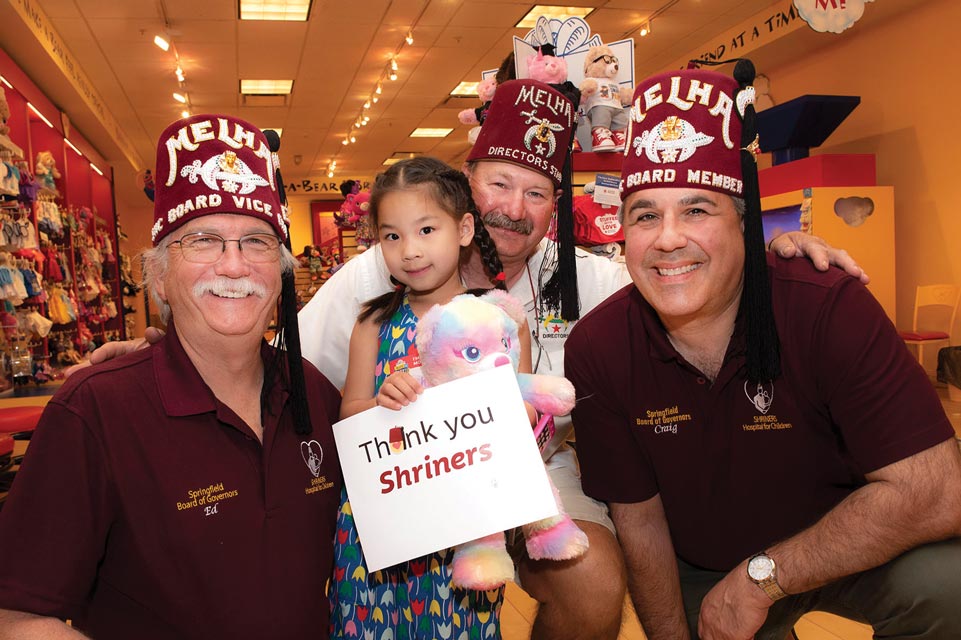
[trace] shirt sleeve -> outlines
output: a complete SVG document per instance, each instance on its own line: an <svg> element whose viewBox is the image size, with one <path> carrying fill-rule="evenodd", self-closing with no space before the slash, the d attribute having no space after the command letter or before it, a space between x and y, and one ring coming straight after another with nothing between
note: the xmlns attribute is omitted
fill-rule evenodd
<svg viewBox="0 0 961 640"><path fill-rule="evenodd" d="M336 388L341 389L345 385L350 336L361 307L364 302L390 290L379 248L375 247L350 260L321 286L305 307L298 314L302 353L303 357L319 369Z"/></svg>
<svg viewBox="0 0 961 640"><path fill-rule="evenodd" d="M954 433L935 390L920 365L907 349L881 307L865 287L852 278L845 278L833 287L814 328L815 348L811 351L823 360L818 368L819 393L825 400L834 422L839 428L843 444L858 471L865 474L920 452L952 437Z"/></svg>
<svg viewBox="0 0 961 640"><path fill-rule="evenodd" d="M96 581L98 566L103 556L116 505L102 444L79 416L58 401L52 400L47 406L31 439L28 450L0 516L0 607L63 619L80 617Z"/></svg>
<svg viewBox="0 0 961 640"><path fill-rule="evenodd" d="M585 493L596 499L608 502L633 503L647 500L658 493L656 479L646 451L633 434L629 406L631 396L624 387L629 376L621 376L621 383L616 380L623 371L613 363L629 360L622 352L617 360L610 359L602 350L604 343L611 344L610 340L592 341L592 326L577 326L568 339L565 354L565 370L576 389L576 402L572 417L577 437L577 452L582 474L582 482Z"/></svg>

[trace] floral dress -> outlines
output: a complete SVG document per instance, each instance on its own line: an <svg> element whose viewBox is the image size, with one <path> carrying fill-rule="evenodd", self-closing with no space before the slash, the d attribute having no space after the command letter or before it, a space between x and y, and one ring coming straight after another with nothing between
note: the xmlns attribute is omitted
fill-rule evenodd
<svg viewBox="0 0 961 640"><path fill-rule="evenodd" d="M487 591L468 590L452 587L451 582L453 549L448 549L377 571L368 573L346 493L342 491L334 548L334 574L329 590L332 638L359 638L366 640L483 640L500 638L500 610L503 599L503 587ZM414 341L417 318L406 299L392 318L381 326L378 359L375 371L375 392L393 371L419 368L419 359Z"/></svg>

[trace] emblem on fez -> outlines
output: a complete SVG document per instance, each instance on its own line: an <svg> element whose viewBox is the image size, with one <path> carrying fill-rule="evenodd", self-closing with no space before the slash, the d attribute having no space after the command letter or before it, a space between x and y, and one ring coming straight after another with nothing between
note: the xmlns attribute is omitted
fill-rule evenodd
<svg viewBox="0 0 961 640"><path fill-rule="evenodd" d="M199 180L203 180L204 184L216 191L222 190L229 193L247 194L253 192L257 187L269 185L267 180L253 172L246 163L239 159L234 151L226 151L222 154L209 158L204 164L197 160L181 169L181 177L188 177L190 183L195 184Z"/></svg>
<svg viewBox="0 0 961 640"><path fill-rule="evenodd" d="M527 149L541 156L550 157L556 152L556 139L554 133L564 130L564 125L550 122L549 118L539 119L536 114L538 109L534 108L530 111L520 113L527 118L524 124L531 125L523 138Z"/></svg>
<svg viewBox="0 0 961 640"><path fill-rule="evenodd" d="M639 157L644 153L650 161L658 164L663 163L678 163L683 162L690 158L699 147L706 146L713 142L714 137L698 132L692 124L676 116L670 116L652 129L644 132L633 143L635 155Z"/></svg>

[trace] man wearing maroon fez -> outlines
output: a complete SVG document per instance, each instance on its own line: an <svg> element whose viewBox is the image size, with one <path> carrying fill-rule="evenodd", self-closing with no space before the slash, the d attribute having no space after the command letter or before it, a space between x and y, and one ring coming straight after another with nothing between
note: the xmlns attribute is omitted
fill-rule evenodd
<svg viewBox="0 0 961 640"><path fill-rule="evenodd" d="M332 566L332 540L341 479L331 428L338 415L340 394L317 370L300 361L296 330L283 332L287 339L273 347L262 337L276 313L281 330L297 323L292 273L295 262L287 247L287 220L277 168L276 141L249 123L229 116L203 115L174 122L160 137L157 155L153 248L145 253L145 281L168 326L161 342L73 375L46 406L0 521L0 637L45 639L90 636L98 639L327 638L326 582Z"/></svg>
<svg viewBox="0 0 961 640"><path fill-rule="evenodd" d="M575 115L571 102L548 85L528 79L503 82L498 88L477 141L469 154L463 171L469 176L475 202L504 265L505 283L511 294L524 304L533 335L532 355L537 373L564 375L564 346L577 320L630 280L623 266L574 247L569 154ZM577 460L569 441L572 436L570 419L558 418L542 454L565 508L589 537L590 549L579 559L569 562L535 561L518 557L519 584L540 604L532 630L532 638L555 640L581 638L614 640L619 634L625 589L623 561L605 504L584 495ZM299 314L304 357L318 367L335 385L344 385L350 332L363 303L393 289L379 246L352 258L332 276ZM861 272L845 254L834 252L815 237L796 235L774 241L784 254L807 251L825 269L829 258L840 261L857 274ZM333 614L355 623L369 613L364 576L353 575L349 593L331 593ZM462 274L469 287L491 286L477 251L462 264ZM110 345L95 352L94 359L101 361L129 346ZM556 226L556 239L546 237L551 226Z"/></svg>
<svg viewBox="0 0 961 640"><path fill-rule="evenodd" d="M785 639L805 611L824 610L871 624L879 638L961 638L961 456L936 393L876 301L859 281L836 269L818 273L807 261L786 261L764 252L755 161L757 142L750 61L741 60L732 77L698 69L662 73L636 85L621 183L627 266L633 282L583 317L567 342L565 369L578 391L574 418L585 493L609 504L627 566L629 591L648 639Z"/></svg>

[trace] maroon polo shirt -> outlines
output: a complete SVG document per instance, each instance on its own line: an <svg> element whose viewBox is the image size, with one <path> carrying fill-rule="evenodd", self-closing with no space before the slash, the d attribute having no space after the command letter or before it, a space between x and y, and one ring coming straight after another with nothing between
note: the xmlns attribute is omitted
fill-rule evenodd
<svg viewBox="0 0 961 640"><path fill-rule="evenodd" d="M277 383L270 389L263 417L263 445L232 410L215 398L187 356L172 325L162 343L73 375L46 407L0 519L0 607L71 619L97 640L175 638L327 638L328 614L325 585L331 570L333 533L342 479L330 426L338 417L340 394L312 365L304 363L313 432L308 438L295 434L287 391ZM267 358L273 349L265 344L261 353Z"/></svg>
<svg viewBox="0 0 961 640"><path fill-rule="evenodd" d="M636 503L661 494L676 553L689 564L726 572L750 555L809 526L865 482L865 474L919 452L954 436L934 389L877 302L859 282L835 269L820 274L805 260L769 259L775 319L781 344L782 373L772 384L752 385L745 380L745 342L740 319L714 385L673 348L657 315L632 285L619 291L578 322L566 345L565 372L575 385L578 399L573 415L585 492L607 502Z"/></svg>

